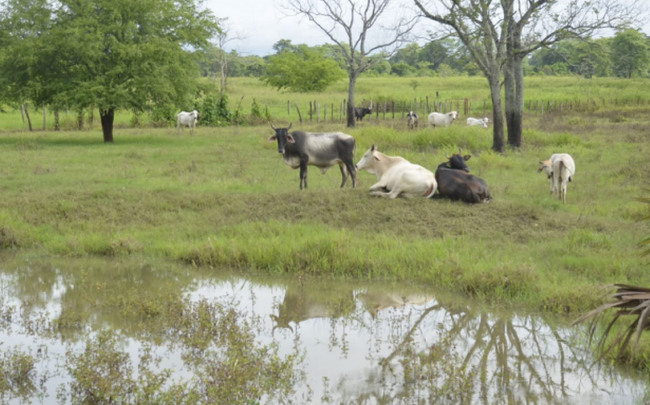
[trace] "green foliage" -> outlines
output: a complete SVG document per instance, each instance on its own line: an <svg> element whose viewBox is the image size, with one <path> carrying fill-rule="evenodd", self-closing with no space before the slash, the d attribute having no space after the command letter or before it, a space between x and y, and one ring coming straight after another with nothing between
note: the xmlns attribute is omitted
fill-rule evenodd
<svg viewBox="0 0 650 405"><path fill-rule="evenodd" d="M201 118L199 122L203 125L214 126L222 126L229 125L233 119L233 114L229 106L229 100L226 94L220 96L216 94L210 94L205 96L201 105Z"/></svg>
<svg viewBox="0 0 650 405"><path fill-rule="evenodd" d="M404 62L399 62L394 64L393 64L391 68L391 73L398 76L402 77L409 76L413 73L413 69L411 66Z"/></svg>
<svg viewBox="0 0 650 405"><path fill-rule="evenodd" d="M176 123L177 115L179 111L173 104L167 103L161 103L153 106L152 111L152 123L156 126L168 126Z"/></svg>
<svg viewBox="0 0 650 405"><path fill-rule="evenodd" d="M642 33L634 29L627 29L618 32L612 40L613 71L619 76L627 78L632 78L634 74L645 76L650 65L650 53L648 49L648 40Z"/></svg>
<svg viewBox="0 0 650 405"><path fill-rule="evenodd" d="M250 122L254 124L258 124L262 122L268 122L271 120L271 116L268 107L265 107L263 110L254 97L251 105Z"/></svg>
<svg viewBox="0 0 650 405"><path fill-rule="evenodd" d="M268 58L266 73L261 80L268 85L279 89L286 89L296 92L321 91L337 81L345 77L345 73L336 61L326 58L321 48L311 48L306 45L299 45L290 50L283 51Z"/></svg>

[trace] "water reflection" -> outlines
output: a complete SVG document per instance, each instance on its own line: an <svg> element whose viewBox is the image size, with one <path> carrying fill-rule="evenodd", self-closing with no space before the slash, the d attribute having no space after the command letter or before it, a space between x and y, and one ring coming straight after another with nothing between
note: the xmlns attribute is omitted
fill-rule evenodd
<svg viewBox="0 0 650 405"><path fill-rule="evenodd" d="M177 370L174 378L189 379L197 368L196 357L189 361L176 344L186 338L187 331L169 323L176 311L189 311L179 297L184 296L191 302L229 303L236 306L238 313L255 325L256 338L260 345L278 348L277 355L286 356L304 353L304 361L298 365L306 378L295 380L293 403L392 404L421 404L438 403L461 404L547 404L639 403L647 391L645 380L630 372L610 367L592 367L593 358L584 350L581 329L567 329L562 320L548 320L536 314L488 311L468 299L413 286L344 283L319 280L285 280L250 277L161 263L90 259L76 260L3 258L0 268L4 314L8 308L19 308L1 323L2 352L13 346L35 349L47 341L53 353L65 353L71 343L84 341L93 331L110 328L129 341L131 347L152 343L166 353L160 367ZM60 385L70 383L64 370L57 370L55 362L38 365L57 377L45 389L51 399ZM19 319L33 319L46 313L50 327L24 326ZM261 403L276 403L267 396L261 396Z"/></svg>

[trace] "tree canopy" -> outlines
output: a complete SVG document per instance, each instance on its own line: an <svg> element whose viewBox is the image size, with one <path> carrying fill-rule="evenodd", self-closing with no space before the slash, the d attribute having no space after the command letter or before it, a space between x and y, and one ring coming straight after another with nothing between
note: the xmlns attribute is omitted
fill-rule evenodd
<svg viewBox="0 0 650 405"><path fill-rule="evenodd" d="M340 67L337 61L325 56L326 49L319 47L310 47L304 44L294 45L287 40L276 43L278 54L269 57L265 74L261 79L267 84L278 89L285 89L298 92L321 91L331 84L345 77L345 73Z"/></svg>
<svg viewBox="0 0 650 405"><path fill-rule="evenodd" d="M97 107L100 111L105 142L111 142L114 111L120 108L144 107L148 102L189 106L199 76L198 55L208 44L208 40L219 30L217 21L210 11L202 9L199 0L63 0L56 2L46 0L7 0L5 11L0 18L0 26L8 31L1 38L2 54L0 61L1 80L11 83L6 93L11 100L31 99L39 105L49 105L76 108ZM25 43L35 50L25 58Z"/></svg>

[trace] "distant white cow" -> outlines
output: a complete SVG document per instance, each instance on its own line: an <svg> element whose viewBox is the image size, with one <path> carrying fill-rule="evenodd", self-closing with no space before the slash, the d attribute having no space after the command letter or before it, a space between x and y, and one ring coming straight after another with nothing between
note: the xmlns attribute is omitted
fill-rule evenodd
<svg viewBox="0 0 650 405"><path fill-rule="evenodd" d="M189 112L181 111L177 116L177 135L179 134L181 125L184 131L185 126L189 126L191 136L197 121L201 114L196 110L191 111L193 112Z"/></svg>
<svg viewBox="0 0 650 405"><path fill-rule="evenodd" d="M469 117L467 119L467 125L470 126L479 126L479 125L486 129L488 128L489 118L487 117L480 119Z"/></svg>
<svg viewBox="0 0 650 405"><path fill-rule="evenodd" d="M410 111L409 112L407 116L407 121L409 129L417 128L418 127L418 123L419 117L417 113L418 112Z"/></svg>
<svg viewBox="0 0 650 405"><path fill-rule="evenodd" d="M568 154L564 153L559 154L553 154L549 160L540 161L541 166L539 167L538 172L544 171L550 180L550 192L561 199L566 204L566 195L568 182L571 182L575 173L575 163L572 157Z"/></svg>
<svg viewBox="0 0 650 405"><path fill-rule="evenodd" d="M415 197L419 196L429 198L433 196L437 188L437 183L434 174L430 171L419 165L413 164L401 157L397 156L388 156L378 151L376 146L372 145L371 149L367 151L356 166L357 170L365 170L377 176L378 182L370 187L370 194L389 198L393 199L399 196L410 197Z"/></svg>
<svg viewBox="0 0 650 405"><path fill-rule="evenodd" d="M459 117L459 113L456 111L452 111L445 114L434 112L428 115L428 121L430 126L434 127L438 126L445 127L450 125Z"/></svg>

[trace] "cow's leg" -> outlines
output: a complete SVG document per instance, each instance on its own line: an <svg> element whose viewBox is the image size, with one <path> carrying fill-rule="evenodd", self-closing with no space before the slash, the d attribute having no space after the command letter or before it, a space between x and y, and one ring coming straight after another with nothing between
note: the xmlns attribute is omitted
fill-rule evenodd
<svg viewBox="0 0 650 405"><path fill-rule="evenodd" d="M303 183L305 189L308 188L307 179L307 163L305 162L300 162L300 188L302 191L303 187Z"/></svg>
<svg viewBox="0 0 650 405"><path fill-rule="evenodd" d="M347 180L348 176L348 171L346 168L345 164L341 163L339 163L340 171L341 169L342 179L341 188L343 188Z"/></svg>
<svg viewBox="0 0 650 405"><path fill-rule="evenodd" d="M347 170L348 175L352 177L352 184L353 188L356 188L356 168L351 158L350 160L343 163L347 169L346 172ZM343 180L341 187L343 187L346 181L347 177ZM341 166L341 170L343 171L343 166Z"/></svg>

